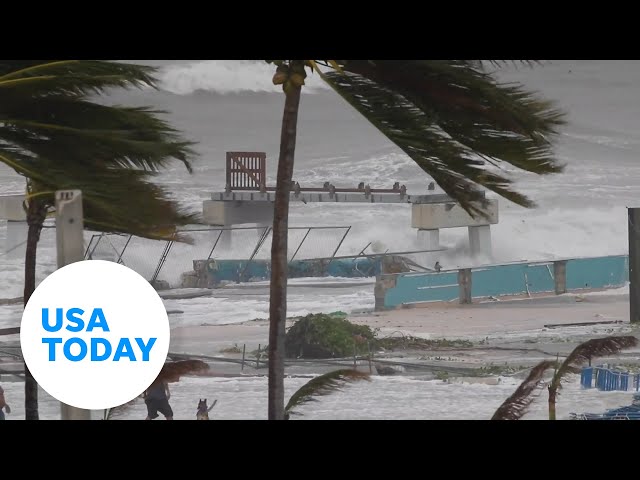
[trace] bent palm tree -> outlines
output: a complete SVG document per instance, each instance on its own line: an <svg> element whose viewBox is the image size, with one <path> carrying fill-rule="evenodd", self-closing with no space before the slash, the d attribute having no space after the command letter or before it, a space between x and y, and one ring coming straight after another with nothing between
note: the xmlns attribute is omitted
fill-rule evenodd
<svg viewBox="0 0 640 480"><path fill-rule="evenodd" d="M594 358L618 354L621 350L634 347L638 345L638 339L633 336L611 336L603 338L589 340L577 346L561 364L556 363L554 374L548 386L549 397L548 398L549 420L556 420L556 402L563 378L569 373L575 373L577 368Z"/></svg>
<svg viewBox="0 0 640 480"><path fill-rule="evenodd" d="M0 60L0 161L27 179L27 198L26 205L28 230L25 265L24 305L35 289L35 270L37 245L45 218L55 204L54 192L61 189L79 189L83 191L84 224L86 228L101 231L127 233L147 238L185 240L176 236L176 226L193 223L196 217L180 209L164 190L149 181L152 175L174 159L180 161L191 171L189 160L192 144L180 138L177 131L159 117L162 112L145 107L131 108L98 104L89 97L111 88L155 87L154 68L106 61L72 60L45 61L39 60ZM25 410L27 419L38 419L37 385L25 364Z"/></svg>
<svg viewBox="0 0 640 480"><path fill-rule="evenodd" d="M287 299L287 265L289 196L291 191L296 141L298 111L307 68L317 73L343 98L432 177L448 195L472 215L485 215L486 201L481 186L524 207L534 207L534 202L510 188L511 180L500 172L504 164L541 175L562 171L552 153L552 142L564 120L564 114L550 102L539 98L519 85L499 83L481 62L464 60L339 60L266 60L278 66L272 82L282 86L285 95L274 207L271 259L269 357L269 419L284 419L284 345Z"/></svg>
<svg viewBox="0 0 640 480"><path fill-rule="evenodd" d="M319 396L325 396L340 390L347 384L362 380L371 381L368 374L351 369L340 369L316 377L306 383L295 392L291 397L285 408L284 419L289 420L291 415L303 415L294 409L313 401L317 401Z"/></svg>
<svg viewBox="0 0 640 480"><path fill-rule="evenodd" d="M518 387L514 393L505 400L492 416L491 420L519 420L526 414L533 400L533 394L542 384L544 375L546 371L556 364L552 361L542 361L531 369L527 377Z"/></svg>

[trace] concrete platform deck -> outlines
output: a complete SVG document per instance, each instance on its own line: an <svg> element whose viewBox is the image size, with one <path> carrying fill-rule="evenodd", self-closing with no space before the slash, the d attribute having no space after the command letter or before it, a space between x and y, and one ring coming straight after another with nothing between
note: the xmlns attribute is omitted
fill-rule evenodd
<svg viewBox="0 0 640 480"><path fill-rule="evenodd" d="M341 193L337 192L333 194L326 192L301 192L297 194L291 191L290 196L290 202L319 202L330 203L334 202L365 203L398 203L421 204L455 203L447 194L406 195L385 193L373 193L369 195L365 195L365 193ZM272 192L233 191L229 193L225 192L216 192L211 194L211 200L218 201L255 201L274 202L276 193Z"/></svg>

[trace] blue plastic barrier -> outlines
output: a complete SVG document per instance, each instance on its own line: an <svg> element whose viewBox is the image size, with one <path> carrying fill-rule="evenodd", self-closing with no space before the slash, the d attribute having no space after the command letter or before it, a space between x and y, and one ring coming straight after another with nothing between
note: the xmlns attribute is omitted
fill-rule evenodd
<svg viewBox="0 0 640 480"><path fill-rule="evenodd" d="M598 390L605 391L625 391L634 390L638 391L640 388L640 374L631 374L627 372L612 370L603 366L592 367L591 366L582 368L581 375L581 386L584 388L593 388L594 385Z"/></svg>

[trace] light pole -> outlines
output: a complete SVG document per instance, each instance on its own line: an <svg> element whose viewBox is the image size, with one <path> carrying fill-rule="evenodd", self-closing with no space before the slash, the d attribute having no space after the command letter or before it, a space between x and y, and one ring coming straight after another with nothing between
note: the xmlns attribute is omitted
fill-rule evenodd
<svg viewBox="0 0 640 480"><path fill-rule="evenodd" d="M55 201L56 225L57 269L73 263L84 260L84 251L82 194L80 190L66 190L64 191L56 191ZM70 406L61 402L61 420L91 420L91 411Z"/></svg>

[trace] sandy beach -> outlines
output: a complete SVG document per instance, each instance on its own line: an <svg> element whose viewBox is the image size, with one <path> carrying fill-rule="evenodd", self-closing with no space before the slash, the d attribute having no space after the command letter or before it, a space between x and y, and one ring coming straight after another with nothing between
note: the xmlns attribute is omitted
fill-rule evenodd
<svg viewBox="0 0 640 480"><path fill-rule="evenodd" d="M449 304L426 304L421 307L389 311L354 314L349 315L349 321L381 330L379 335L403 334L435 339L439 338L480 340L487 338L497 341L539 339L577 338L594 334L630 329L628 296L611 291L580 295L574 294L508 301L477 303L469 305ZM201 349L206 348L210 353L213 349L245 344L252 348L266 344L268 339L268 322L263 320L229 325L210 325L179 327L172 330L171 351L179 352L201 353ZM590 323L585 326L571 326L577 323ZM291 326L295 320L288 320L287 327ZM563 328L558 328L554 325L567 325ZM552 328L544 327L553 324Z"/></svg>

